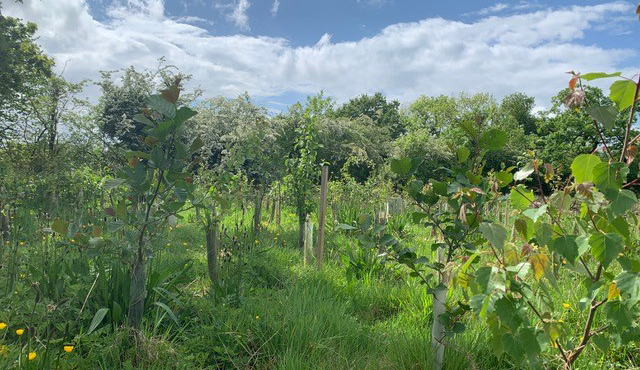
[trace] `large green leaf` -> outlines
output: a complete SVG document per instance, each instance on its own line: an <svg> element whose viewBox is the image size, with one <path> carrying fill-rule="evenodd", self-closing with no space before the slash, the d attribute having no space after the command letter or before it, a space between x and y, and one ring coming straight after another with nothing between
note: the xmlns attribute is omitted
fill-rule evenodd
<svg viewBox="0 0 640 370"><path fill-rule="evenodd" d="M627 177L629 170L627 166L623 163L619 162L610 163L602 162L595 166L592 171L593 177L593 181L597 188L602 191L609 189L620 189Z"/></svg>
<svg viewBox="0 0 640 370"><path fill-rule="evenodd" d="M534 172L534 167L532 162L529 162L521 169L516 172L513 177L513 180L517 182L525 179Z"/></svg>
<svg viewBox="0 0 640 370"><path fill-rule="evenodd" d="M479 225L478 229L482 234L493 246L499 250L502 250L507 236L507 231L502 225L494 223L483 222Z"/></svg>
<svg viewBox="0 0 640 370"><path fill-rule="evenodd" d="M574 264L579 255L578 246L576 242L576 236L562 236L552 240L550 245L552 249L564 257L572 264Z"/></svg>
<svg viewBox="0 0 640 370"><path fill-rule="evenodd" d="M490 129L482 134L480 141L480 146L485 149L490 150L497 150L503 147L507 140L507 136L505 132L501 130L497 129Z"/></svg>
<svg viewBox="0 0 640 370"><path fill-rule="evenodd" d="M552 240L553 234L553 228L551 224L544 222L536 223L535 227L534 236L539 246L544 246L548 244Z"/></svg>
<svg viewBox="0 0 640 370"><path fill-rule="evenodd" d="M91 322L87 332L86 335L88 335L92 333L98 326L103 320L109 309L107 308L100 308L95 314Z"/></svg>
<svg viewBox="0 0 640 370"><path fill-rule="evenodd" d="M589 244L591 247L591 252L598 261L602 263L605 268L609 266L609 264L617 258L619 253L623 250L623 239L618 233L598 233L593 235L589 239Z"/></svg>
<svg viewBox="0 0 640 370"><path fill-rule="evenodd" d="M510 191L510 199L511 205L515 208L519 210L526 210L529 206L535 199L534 195L532 191L527 189L524 185L521 184L516 187L513 187Z"/></svg>
<svg viewBox="0 0 640 370"><path fill-rule="evenodd" d="M157 95L152 95L147 98L147 103L151 108L169 118L175 117L176 113L176 106L168 101L160 95L156 94Z"/></svg>
<svg viewBox="0 0 640 370"><path fill-rule="evenodd" d="M496 267L481 267L476 270L475 276L476 278L476 282L482 293L489 294L496 290L504 292L505 288L505 279L504 272Z"/></svg>
<svg viewBox="0 0 640 370"><path fill-rule="evenodd" d="M590 182L594 181L593 171L594 167L602 162L598 156L591 154L583 154L576 157L573 161L570 167L573 175L575 179L576 183Z"/></svg>
<svg viewBox="0 0 640 370"><path fill-rule="evenodd" d="M391 170L395 173L401 175L407 175L410 173L411 169L411 160L408 158L399 158L401 159L392 158L390 164Z"/></svg>
<svg viewBox="0 0 640 370"><path fill-rule="evenodd" d="M629 80L620 80L615 82L611 85L610 92L610 99L615 102L620 112L632 105L635 95L636 85L633 81Z"/></svg>
<svg viewBox="0 0 640 370"><path fill-rule="evenodd" d="M621 272L615 279L617 289L619 290L625 304L629 307L631 307L637 303L640 299L640 275L636 273L626 272Z"/></svg>
<svg viewBox="0 0 640 370"><path fill-rule="evenodd" d="M616 77L621 75L621 72L608 73L598 72L593 72L591 73L587 73L580 76L582 79L588 81L597 79L604 78Z"/></svg>
<svg viewBox="0 0 640 370"><path fill-rule="evenodd" d="M538 218L545 214L548 207L546 204L538 208L531 208L524 211L523 210L523 214L535 222L539 219Z"/></svg>
<svg viewBox="0 0 640 370"><path fill-rule="evenodd" d="M621 329L625 329L630 327L633 323L633 315L626 306L620 301L610 301L605 304L604 309L607 318L616 328Z"/></svg>
<svg viewBox="0 0 640 370"><path fill-rule="evenodd" d="M587 113L595 120L603 125L606 130L612 130L613 126L618 114L618 110L613 106L592 106L586 108Z"/></svg>
<svg viewBox="0 0 640 370"><path fill-rule="evenodd" d="M607 198L611 201L609 208L612 218L614 218L624 214L636 204L637 200L636 196L633 192L629 190L624 189L622 190L606 190L604 193Z"/></svg>

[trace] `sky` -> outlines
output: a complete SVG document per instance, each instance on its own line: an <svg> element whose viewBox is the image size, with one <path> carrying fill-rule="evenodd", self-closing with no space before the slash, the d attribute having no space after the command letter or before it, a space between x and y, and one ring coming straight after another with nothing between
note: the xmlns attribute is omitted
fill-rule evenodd
<svg viewBox="0 0 640 370"><path fill-rule="evenodd" d="M205 97L219 95L230 97L246 92L258 103L275 112L320 91L341 103L364 93L371 94L379 91L405 105L421 95L431 95L488 92L498 99L514 92L524 92L534 97L539 108L549 107L551 97L568 84L567 71L621 71L629 77L640 72L640 22L635 12L636 3L625 1L533 1L349 0L24 0L22 4L4 0L1 13L37 23L39 42L68 80L99 79L101 70L114 70L128 67L153 68L161 56L185 73L192 74L191 87L203 88ZM88 93L96 98L100 91L94 86Z"/></svg>

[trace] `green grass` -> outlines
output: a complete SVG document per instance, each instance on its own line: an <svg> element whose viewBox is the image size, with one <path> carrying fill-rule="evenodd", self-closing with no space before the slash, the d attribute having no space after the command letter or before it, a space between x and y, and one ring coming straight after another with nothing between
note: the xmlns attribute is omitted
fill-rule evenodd
<svg viewBox="0 0 640 370"><path fill-rule="evenodd" d="M231 258L221 261L220 286L212 290L207 277L203 232L191 213L187 214L180 227L169 233L149 263L151 269L176 278L176 299L166 301L180 323L174 323L165 310L155 307L147 315L143 332L132 334L127 328L104 325L90 335L79 337L73 353L59 355L58 366L62 369L325 369L431 369L430 339L431 295L401 268L389 264L384 274L349 280L341 258L348 245L356 246L354 237L329 231L325 266L322 271L303 265L301 256L295 247L297 239L294 215L285 213L281 229L270 224L254 238L244 225L250 225L249 214L234 212L224 219L223 246L231 252ZM445 356L445 369L517 369L527 364L514 364L507 358L497 358L491 351L488 329L472 317L465 317L466 331L453 338ZM607 355L590 345L576 365L576 369L632 369L639 361L637 347L625 347ZM37 304L38 309L30 316L32 304L29 300L17 305L11 297L3 297L7 307L0 320L9 322L18 317L24 322L48 319L45 302ZM586 291L566 274L559 282L559 289L554 294L554 303L577 302ZM429 248L428 232L410 225L408 244L419 247L423 253ZM17 358L20 348L9 332L0 341L8 343L6 359ZM556 349L546 347L541 362L545 368L557 368ZM567 322L579 322L585 317L576 303L562 317ZM85 287L80 289L71 309L59 316L74 317L86 292ZM29 297L29 284L34 284L27 278L16 283L17 295ZM42 359L47 343L31 341L21 350L36 349ZM82 313L81 326L87 327L93 313ZM178 273L185 265L185 260L194 263L183 276ZM38 369L38 361L30 363L22 359L27 368ZM30 256L19 255L25 264ZM596 317L596 326L601 324L601 317Z"/></svg>

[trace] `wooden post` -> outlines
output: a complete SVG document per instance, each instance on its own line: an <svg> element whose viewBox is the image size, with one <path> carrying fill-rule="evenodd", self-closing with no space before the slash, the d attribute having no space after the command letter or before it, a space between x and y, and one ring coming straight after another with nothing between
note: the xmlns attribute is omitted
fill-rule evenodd
<svg viewBox="0 0 640 370"><path fill-rule="evenodd" d="M303 247L304 265L306 266L310 261L313 255L313 225L310 218L310 214L307 214L305 223L304 224L304 238Z"/></svg>
<svg viewBox="0 0 640 370"><path fill-rule="evenodd" d="M322 167L321 178L320 205L318 217L319 226L318 229L318 238L317 253L316 260L318 269L322 269L323 253L324 241L325 227L326 205L327 198L328 172L328 167L329 166L325 165Z"/></svg>

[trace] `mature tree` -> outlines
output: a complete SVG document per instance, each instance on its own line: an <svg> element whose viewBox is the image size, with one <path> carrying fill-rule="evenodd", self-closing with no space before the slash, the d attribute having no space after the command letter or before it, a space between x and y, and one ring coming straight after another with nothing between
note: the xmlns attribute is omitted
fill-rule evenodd
<svg viewBox="0 0 640 370"><path fill-rule="evenodd" d="M98 106L98 122L101 130L109 139L130 149L139 150L143 147L142 138L144 125L132 119L134 115L140 112L140 107L144 105L145 97L156 91L166 88L177 78L184 81L191 77L180 73L175 66L165 64L164 59L160 58L158 69L138 71L133 66L120 71L102 71L102 80L97 84L103 89ZM180 102L184 104L189 103L198 95L199 91L188 94L182 94ZM119 74L119 81L115 80Z"/></svg>
<svg viewBox="0 0 640 370"><path fill-rule="evenodd" d="M200 103L199 108L200 113L194 120L191 130L191 136L200 136L204 144L201 150L207 168L223 168L227 171L235 172L239 171L245 174L254 192L254 228L259 229L263 198L271 183L282 176L284 164L282 159L283 154L277 144L275 123L268 119L266 110L253 104L248 94L244 93L233 99L219 97L211 98Z"/></svg>
<svg viewBox="0 0 640 370"><path fill-rule="evenodd" d="M421 95L403 111L403 120L409 131L413 130L426 129L432 135L438 135L446 129L454 124L458 118L459 110L455 97L442 95L435 97Z"/></svg>
<svg viewBox="0 0 640 370"><path fill-rule="evenodd" d="M586 110L587 105L598 106L612 105L611 101L599 88L587 86L585 90L585 96L586 104L576 108L566 108L565 101L570 89L564 89L552 98L552 106L550 110L542 113L542 117L538 124L537 137L535 142L538 154L543 161L554 166L558 175L563 179L570 175L570 163L577 155L590 153L596 150L602 151L606 149L597 145L602 142L600 136L601 132L609 150L619 155L624 134L624 130L628 116L628 112L623 112L619 114L611 130L607 130L599 124L600 134Z"/></svg>
<svg viewBox="0 0 640 370"><path fill-rule="evenodd" d="M439 96L435 97L421 96L404 111L404 119L409 129L408 133L396 141L396 156L405 157L420 157L425 159L418 169L417 174L426 180L430 178L437 179L444 175L444 168L448 166L455 157L457 149L462 145L468 145L469 130L478 130L482 132L497 129L508 133L506 141L499 150L494 150L483 157L486 162L485 170L499 169L504 165L515 165L519 156L526 150L529 141L524 133L522 128L511 114L500 106L490 94L477 94L471 95L463 93L456 97Z"/></svg>
<svg viewBox="0 0 640 370"><path fill-rule="evenodd" d="M51 75L53 60L46 56L39 46L35 42L34 35L38 27L33 23L22 24L18 19L4 16L0 13L0 141L12 132L12 125L8 123L13 121L24 112L26 108L25 98L33 94L33 90Z"/></svg>
<svg viewBox="0 0 640 370"><path fill-rule="evenodd" d="M337 117L356 119L362 116L370 118L373 124L378 127L388 129L388 134L394 139L404 133L405 129L403 125L399 111L399 102L395 100L388 102L385 96L382 93L378 92L373 95L368 95L364 94L356 98L352 99L335 110L333 114Z"/></svg>
<svg viewBox="0 0 640 370"><path fill-rule="evenodd" d="M536 132L537 124L536 126L537 120L532 111L535 105L535 98L534 98L523 93L514 93L504 97L501 103L501 108L515 119L519 125L523 128L524 134L528 135Z"/></svg>

